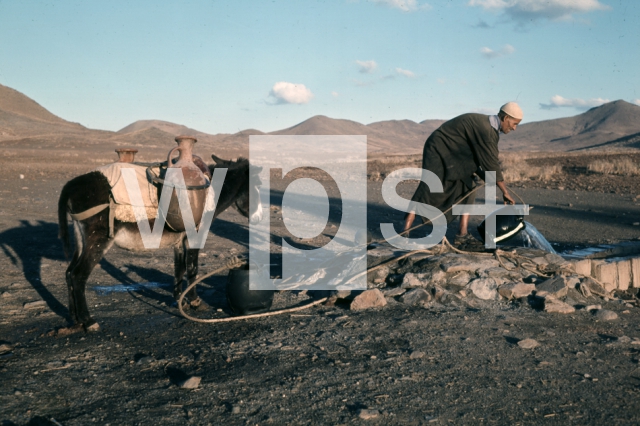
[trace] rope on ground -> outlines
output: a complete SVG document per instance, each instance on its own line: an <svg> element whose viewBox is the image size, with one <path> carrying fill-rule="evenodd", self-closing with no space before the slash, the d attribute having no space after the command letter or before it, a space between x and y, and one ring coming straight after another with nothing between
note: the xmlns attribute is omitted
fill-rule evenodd
<svg viewBox="0 0 640 426"><path fill-rule="evenodd" d="M303 310L322 303L327 300L327 297L313 301L313 302L305 305L291 308L257 314L233 317L207 319L203 319L191 316L184 311L183 305L183 301L187 293L205 279L214 275L227 269L232 269L240 267L248 263L244 260L234 256L223 266L198 278L189 285L181 294L177 302L180 313L186 318L192 321L200 323L219 323L243 320L278 315Z"/></svg>
<svg viewBox="0 0 640 426"><path fill-rule="evenodd" d="M328 297L321 298L306 305L274 311L235 317L204 319L191 316L184 311L183 301L187 293L205 279L225 270L237 268L246 264L245 260L234 256L223 266L202 276L191 283L181 294L177 302L180 313L186 318L192 321L202 323L219 323L251 319L271 316L300 311L320 304L326 301ZM509 252L498 249L491 253L464 251L453 246L445 236L439 246L460 254L465 254L495 257L505 270L510 271L519 267L543 278L549 278L553 276L538 271L534 264L526 256L518 255L515 251ZM346 283L347 284L362 276L383 266L420 253L436 254L443 251L437 249L420 249L411 251L402 255L390 258L350 278ZM389 240L392 240L430 223L425 222L398 234ZM516 265L513 269L508 269L501 257L513 260ZM573 273L592 280L605 289L605 285L593 277L571 271ZM457 205L471 195L472 190L454 204ZM591 290L595 294L602 297L614 297L610 295ZM438 216L434 220L448 213L454 207L452 206ZM524 205L525 203L518 193L511 190ZM479 189L487 185L483 183L473 189ZM381 240L375 240L366 244L384 242Z"/></svg>

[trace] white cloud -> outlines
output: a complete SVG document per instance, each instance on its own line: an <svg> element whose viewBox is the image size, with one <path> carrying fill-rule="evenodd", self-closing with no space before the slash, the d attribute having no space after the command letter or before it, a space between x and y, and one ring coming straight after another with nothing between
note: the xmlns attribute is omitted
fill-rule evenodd
<svg viewBox="0 0 640 426"><path fill-rule="evenodd" d="M577 98L568 99L563 97L559 95L554 95L550 100L549 104L540 103L540 107L543 109L551 109L563 107L575 108L579 110L586 110L590 108L602 105L611 101L607 99L597 98L588 99L588 100Z"/></svg>
<svg viewBox="0 0 640 426"><path fill-rule="evenodd" d="M302 84L296 84L288 82L276 82L270 92L270 96L276 99L276 104L304 104L309 102L314 96L312 92Z"/></svg>
<svg viewBox="0 0 640 426"><path fill-rule="evenodd" d="M391 8L399 9L405 12L412 12L417 11L421 9L428 9L431 7L426 3L420 4L415 0L369 0L374 3L387 6Z"/></svg>
<svg viewBox="0 0 640 426"><path fill-rule="evenodd" d="M636 99L635 98L632 102L637 105L640 106L640 98Z"/></svg>
<svg viewBox="0 0 640 426"><path fill-rule="evenodd" d="M483 56L488 59L491 59L503 56L509 55L515 52L515 48L508 44L507 44L500 49L501 50L496 51L486 47L481 48L480 51Z"/></svg>
<svg viewBox="0 0 640 426"><path fill-rule="evenodd" d="M409 78L414 78L415 76L415 74L411 71L400 68L396 68L395 71L399 74L400 74Z"/></svg>
<svg viewBox="0 0 640 426"><path fill-rule="evenodd" d="M470 0L468 6L479 6L487 10L501 10L508 16L519 22L524 23L534 20L540 19L559 20L567 20L572 18L574 14L583 13L599 10L608 10L610 7L599 2L599 0Z"/></svg>
<svg viewBox="0 0 640 426"><path fill-rule="evenodd" d="M359 72L362 73L373 73L377 67L377 63L373 60L364 61L356 60L356 63L359 67Z"/></svg>
<svg viewBox="0 0 640 426"><path fill-rule="evenodd" d="M335 91L332 91L331 94L333 97L338 97L339 95L339 93Z"/></svg>

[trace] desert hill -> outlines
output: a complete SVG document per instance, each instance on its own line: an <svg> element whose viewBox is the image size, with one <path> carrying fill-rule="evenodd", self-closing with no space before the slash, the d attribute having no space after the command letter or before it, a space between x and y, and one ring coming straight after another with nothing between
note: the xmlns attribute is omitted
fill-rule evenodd
<svg viewBox="0 0 640 426"><path fill-rule="evenodd" d="M370 155L394 155L420 153L426 138L445 120L425 120L419 123L409 120L390 120L364 124L349 120L332 118L321 115L315 116L293 126L281 130L265 133L256 129L248 129L232 134L210 134L179 124L158 120L139 120L115 132L89 129L56 116L25 95L11 88L0 85L0 141L6 146L22 146L34 149L55 149L90 147L106 151L125 146L148 148L145 155L156 156L173 145L173 137L182 134L192 135L198 138L198 149L229 156L247 155L250 135L367 135ZM640 106L619 100L589 110L576 116L521 124L517 131L501 137L501 151L570 151L592 149L640 148Z"/></svg>
<svg viewBox="0 0 640 426"><path fill-rule="evenodd" d="M640 107L622 100L617 100L591 109L576 116L523 124L515 132L501 137L501 149L506 150L533 151L570 151L601 147L633 147L634 141L633 135L640 133Z"/></svg>
<svg viewBox="0 0 640 426"><path fill-rule="evenodd" d="M27 96L13 89L0 84L0 140L55 133L61 132L76 132L86 130L81 124L69 122L56 116Z"/></svg>

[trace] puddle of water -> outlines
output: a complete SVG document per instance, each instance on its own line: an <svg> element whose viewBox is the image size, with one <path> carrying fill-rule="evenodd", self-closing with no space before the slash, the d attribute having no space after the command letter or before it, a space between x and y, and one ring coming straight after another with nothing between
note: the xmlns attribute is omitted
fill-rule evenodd
<svg viewBox="0 0 640 426"><path fill-rule="evenodd" d="M640 242L636 241L628 241L615 244L604 244L572 250L562 253L563 256L567 258L581 258L602 259L606 259L609 261L613 261L631 257L637 257L640 253Z"/></svg>
<svg viewBox="0 0 640 426"><path fill-rule="evenodd" d="M152 282L148 282L146 283L122 284L107 286L95 286L91 289L99 296L104 296L115 293L144 290L144 289L159 288L171 288L172 284Z"/></svg>

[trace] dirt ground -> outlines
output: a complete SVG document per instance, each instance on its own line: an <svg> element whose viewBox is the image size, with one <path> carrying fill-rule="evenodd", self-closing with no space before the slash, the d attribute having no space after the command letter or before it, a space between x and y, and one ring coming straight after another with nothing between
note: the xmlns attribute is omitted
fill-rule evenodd
<svg viewBox="0 0 640 426"><path fill-rule="evenodd" d="M66 264L57 235L56 204L64 182L96 165L45 160L44 154L30 152L25 163L8 156L0 161L0 271L0 420L3 425L28 425L283 424L639 424L640 413L640 308L616 300L602 301L603 306L619 314L617 321L600 321L584 308L568 315L539 312L524 304L497 302L484 308L414 307L394 302L382 309L354 312L342 305L316 307L293 314L211 325L193 323L182 318L171 304L173 253L163 250L133 255L117 249L111 250L89 278L87 297L91 312L101 327L100 332L51 337L48 332L67 324ZM638 177L620 192L616 178L598 178L585 187L565 177L562 184L519 183L514 189L533 209L528 219L561 251L606 242L612 243L640 238L640 209ZM248 223L231 209L218 218L200 258L201 274L221 266L230 254L247 252ZM380 181L369 184L368 228L379 238L379 222L402 223L403 214L386 206L380 196ZM224 290L225 274L207 279L198 289L210 308L199 317L228 316ZM294 292L277 293L274 308L292 306L310 301L306 295ZM191 374L203 378L198 389L184 390L176 384ZM409 198L415 187L415 181L398 185L399 194ZM522 349L516 342L529 337L541 343L535 349ZM272 210L275 233L285 231ZM283 188L273 188L276 205ZM120 284L129 285L129 291L115 291Z"/></svg>

